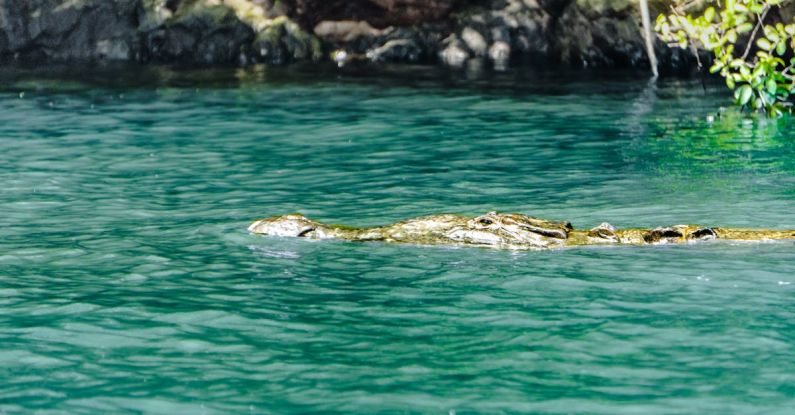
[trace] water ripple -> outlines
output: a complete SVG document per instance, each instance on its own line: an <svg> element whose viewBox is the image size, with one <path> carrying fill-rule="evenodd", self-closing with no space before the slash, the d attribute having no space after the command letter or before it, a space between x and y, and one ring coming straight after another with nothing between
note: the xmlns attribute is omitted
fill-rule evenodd
<svg viewBox="0 0 795 415"><path fill-rule="evenodd" d="M481 213L489 210L518 211L589 227L606 220L620 226L654 226L684 222L734 226L795 227L791 208L795 170L792 128L786 124L725 118L712 126L701 120L722 101L687 83L560 83L544 86L544 80L453 88L429 79L361 84L340 77L303 82L250 82L243 73L239 88L106 87L36 88L0 93L0 228L0 413L361 413L380 412L709 413L786 412L795 404L793 244L711 244L623 249L601 248L519 253L474 249L259 238L244 232L254 218L298 211L320 220L368 226L435 212ZM18 82L3 88L30 88L30 83Z"/></svg>

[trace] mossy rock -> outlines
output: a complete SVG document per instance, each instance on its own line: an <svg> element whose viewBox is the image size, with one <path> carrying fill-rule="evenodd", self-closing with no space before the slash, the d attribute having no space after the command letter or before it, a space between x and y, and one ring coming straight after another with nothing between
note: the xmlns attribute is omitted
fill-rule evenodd
<svg viewBox="0 0 795 415"><path fill-rule="evenodd" d="M166 23L171 25L180 24L193 25L199 22L211 27L233 25L240 22L235 13L234 10L224 5L208 5L201 1L180 3L180 7L174 12L173 18Z"/></svg>
<svg viewBox="0 0 795 415"><path fill-rule="evenodd" d="M637 2L630 0L576 0L577 6L586 13L609 14L613 14L624 13L637 7Z"/></svg>
<svg viewBox="0 0 795 415"><path fill-rule="evenodd" d="M285 32L284 41L288 51L295 60L304 60L309 59L315 61L320 60L323 54L321 41L315 36L306 32L296 23L290 20L286 20L284 24Z"/></svg>
<svg viewBox="0 0 795 415"><path fill-rule="evenodd" d="M258 34L254 42L254 50L258 52L261 58L265 59L268 63L281 64L291 60L310 60L317 61L323 58L323 47L319 38L306 32L296 23L284 16L280 16L272 20L268 26Z"/></svg>

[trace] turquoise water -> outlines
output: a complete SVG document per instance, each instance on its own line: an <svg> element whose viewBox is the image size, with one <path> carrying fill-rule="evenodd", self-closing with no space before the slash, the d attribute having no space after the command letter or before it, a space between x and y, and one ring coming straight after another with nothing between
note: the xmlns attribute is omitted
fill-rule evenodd
<svg viewBox="0 0 795 415"><path fill-rule="evenodd" d="M730 112L711 125L704 118L726 102L722 89L694 81L664 80L652 85L639 78L614 77L586 79L519 72L467 80L465 74L440 74L420 68L406 75L362 75L327 72L222 71L98 74L88 83L69 73L67 81L40 74L6 73L0 104L0 413L430 413L791 413L795 399L795 245L710 243L691 246L592 248L529 252L268 238L247 235L246 226L255 218L297 211L320 221L369 226L432 213L478 214L491 210L521 212L589 228L605 220L622 227L694 223L795 229L795 130L790 122L744 119Z"/></svg>

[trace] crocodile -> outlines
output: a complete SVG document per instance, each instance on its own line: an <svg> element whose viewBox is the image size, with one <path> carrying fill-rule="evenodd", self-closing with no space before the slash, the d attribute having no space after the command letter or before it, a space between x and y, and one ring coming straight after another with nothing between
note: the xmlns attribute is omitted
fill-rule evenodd
<svg viewBox="0 0 795 415"><path fill-rule="evenodd" d="M589 230L577 230L567 221L551 221L522 214L489 212L479 216L471 217L454 214L444 214L419 217L384 226L361 228L324 224L307 218L300 214L288 214L255 221L248 228L249 232L263 235L317 239L337 239L355 241L375 241L435 245L475 246L516 250L536 250L588 245L636 245L681 244L707 240L721 239L737 241L770 241L788 239L795 239L795 230L754 229L710 227L695 225L678 225L643 229L639 228L619 229L608 223L603 223Z"/></svg>

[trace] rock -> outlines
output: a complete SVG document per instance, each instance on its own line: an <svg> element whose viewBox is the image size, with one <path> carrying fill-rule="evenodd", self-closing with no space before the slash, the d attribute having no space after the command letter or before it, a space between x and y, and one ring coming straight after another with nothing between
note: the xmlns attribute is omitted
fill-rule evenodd
<svg viewBox="0 0 795 415"><path fill-rule="evenodd" d="M488 44L485 38L481 33L470 27L465 27L462 31L460 36L463 42L472 53L474 56L481 57L486 55L488 47Z"/></svg>
<svg viewBox="0 0 795 415"><path fill-rule="evenodd" d="M499 66L506 67L511 57L511 34L504 22L504 21L501 17L494 20L491 32L492 43L489 49L488 54L489 58Z"/></svg>
<svg viewBox="0 0 795 415"><path fill-rule="evenodd" d="M243 0L0 0L0 60L7 61L11 59L53 61L98 60L189 62L208 64L260 62L274 64L323 59L324 51L339 50L348 54L346 59L403 62L438 62L453 66L462 66L472 59L479 59L475 66L491 61L502 68L510 61L520 60L537 64L552 62L582 67L607 66L646 67L648 63L640 28L637 6L633 0ZM694 64L690 52L668 48L657 40L658 59L664 67L689 68ZM661 0L652 4L659 11L666 9L668 0ZM780 13L795 15L795 6L786 6Z"/></svg>
<svg viewBox="0 0 795 415"><path fill-rule="evenodd" d="M125 41L117 39L104 39L97 41L96 49L96 56L110 60L119 61L129 60L131 52L130 45Z"/></svg>
<svg viewBox="0 0 795 415"><path fill-rule="evenodd" d="M7 0L0 0L0 56L40 60L83 60L100 59L125 60L130 58L137 46L136 25L136 1L77 0L68 2L53 0L33 0L29 1Z"/></svg>
<svg viewBox="0 0 795 415"><path fill-rule="evenodd" d="M572 4L580 10L592 15L593 16L603 16L609 14L615 14L626 15L634 10L636 3L631 0L577 0Z"/></svg>
<svg viewBox="0 0 795 415"><path fill-rule="evenodd" d="M508 29L511 49L526 56L532 57L537 56L546 56L549 52L550 32L554 26L550 15L535 3L526 1L521 3L511 2L505 9L498 13L492 23L494 27L504 27Z"/></svg>
<svg viewBox="0 0 795 415"><path fill-rule="evenodd" d="M492 21L490 29L490 33L492 42L502 42L510 45L511 41L511 36L510 29L503 18L498 16Z"/></svg>
<svg viewBox="0 0 795 415"><path fill-rule="evenodd" d="M322 21L315 26L313 31L315 35L325 41L336 43L353 41L361 37L366 37L370 38L380 36L383 31L374 28L364 21Z"/></svg>
<svg viewBox="0 0 795 415"><path fill-rule="evenodd" d="M390 40L378 47L370 50L366 53L367 58L375 62L385 61L400 62L418 62L422 53L421 49L414 41L407 39L399 39L395 40Z"/></svg>
<svg viewBox="0 0 795 415"><path fill-rule="evenodd" d="M263 30L256 36L252 47L256 61L279 65L298 60L321 60L323 51L322 46L319 39L303 31L297 24L286 17L282 16L270 21Z"/></svg>
<svg viewBox="0 0 795 415"><path fill-rule="evenodd" d="M221 63L233 63L239 60L241 53L246 54L255 36L254 30L239 19L231 8L221 5L208 6L202 2L198 1L190 3L182 3L174 13L172 18L167 20L159 27L143 35L147 50L146 60L167 61L189 61L206 64Z"/></svg>
<svg viewBox="0 0 795 415"><path fill-rule="evenodd" d="M275 23L267 27L257 35L253 43L254 61L276 65L282 65L288 62L288 55L282 41L285 34L284 24Z"/></svg>
<svg viewBox="0 0 795 415"><path fill-rule="evenodd" d="M439 54L440 61L449 66L458 67L462 66L470 56L469 52L465 48L460 40L453 35L445 40L446 45Z"/></svg>
<svg viewBox="0 0 795 415"><path fill-rule="evenodd" d="M648 65L640 24L632 5L624 0L578 0L565 9L559 20L554 36L559 61L581 67L600 66L638 66Z"/></svg>
<svg viewBox="0 0 795 415"><path fill-rule="evenodd" d="M547 56L549 52L549 33L553 27L550 15L545 11L533 0L508 0L502 1L496 0L487 8L476 8L470 9L458 19L457 26L461 27L460 38L472 57L488 58L500 67L504 67L512 56L516 55L533 58ZM455 49L448 50L448 56L461 56Z"/></svg>
<svg viewBox="0 0 795 415"><path fill-rule="evenodd" d="M138 30L144 32L153 30L162 25L173 16L173 11L167 7L168 5L167 0L144 0L138 11L138 19L139 23Z"/></svg>
<svg viewBox="0 0 795 415"><path fill-rule="evenodd" d="M507 64L510 59L511 50L509 44L503 41L497 41L491 45L488 52L489 58L493 61L501 65Z"/></svg>
<svg viewBox="0 0 795 415"><path fill-rule="evenodd" d="M293 60L310 60L317 61L322 58L322 45L318 39L306 32L296 23L288 19L284 21L285 35L282 39L288 54Z"/></svg>
<svg viewBox="0 0 795 415"><path fill-rule="evenodd" d="M377 4L394 16L412 21L420 21L440 19L450 12L455 2L454 0L370 0L370 2Z"/></svg>
<svg viewBox="0 0 795 415"><path fill-rule="evenodd" d="M313 28L320 22L345 20L366 21L376 28L383 28L389 26L412 26L429 21L437 21L446 17L451 11L457 0L347 0L343 1L323 0L282 0L286 13L304 27Z"/></svg>

